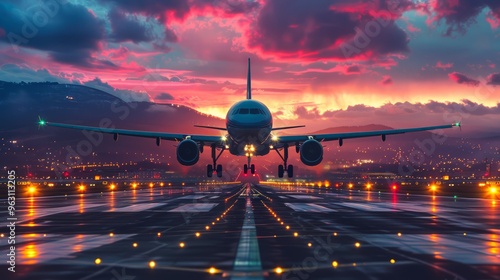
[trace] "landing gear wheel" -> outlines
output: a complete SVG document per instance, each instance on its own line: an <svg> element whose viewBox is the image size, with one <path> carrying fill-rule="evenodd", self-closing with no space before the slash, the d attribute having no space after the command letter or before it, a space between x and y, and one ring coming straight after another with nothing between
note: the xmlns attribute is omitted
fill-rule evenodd
<svg viewBox="0 0 500 280"><path fill-rule="evenodd" d="M222 165L218 164L216 169L217 177L220 177L218 178L222 177Z"/></svg>
<svg viewBox="0 0 500 280"><path fill-rule="evenodd" d="M294 172L293 165L288 165L287 172L288 177L291 178L293 177Z"/></svg>
<svg viewBox="0 0 500 280"><path fill-rule="evenodd" d="M250 167L251 171L251 174L255 174L255 165L253 164L251 164L251 169Z"/></svg>
<svg viewBox="0 0 500 280"><path fill-rule="evenodd" d="M244 166L243 170L244 174L247 174L248 170L248 165L246 164L244 164Z"/></svg>
<svg viewBox="0 0 500 280"><path fill-rule="evenodd" d="M207 164L207 177L212 177L213 173L213 167L210 163L208 166Z"/></svg>
<svg viewBox="0 0 500 280"><path fill-rule="evenodd" d="M279 165L278 168L278 176L279 178L283 178L284 172L284 167L283 165Z"/></svg>

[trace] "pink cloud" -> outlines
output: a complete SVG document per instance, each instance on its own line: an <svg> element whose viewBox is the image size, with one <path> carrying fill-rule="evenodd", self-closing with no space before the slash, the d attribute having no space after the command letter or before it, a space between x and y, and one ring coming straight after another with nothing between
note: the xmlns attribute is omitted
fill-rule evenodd
<svg viewBox="0 0 500 280"><path fill-rule="evenodd" d="M438 61L434 67L434 68L441 69L446 70L444 69L449 69L453 67L453 63L443 63L445 62Z"/></svg>
<svg viewBox="0 0 500 280"><path fill-rule="evenodd" d="M481 83L479 81L471 78L461 73L457 72L453 72L449 74L448 73L449 78L459 84L463 84L471 86L477 86Z"/></svg>

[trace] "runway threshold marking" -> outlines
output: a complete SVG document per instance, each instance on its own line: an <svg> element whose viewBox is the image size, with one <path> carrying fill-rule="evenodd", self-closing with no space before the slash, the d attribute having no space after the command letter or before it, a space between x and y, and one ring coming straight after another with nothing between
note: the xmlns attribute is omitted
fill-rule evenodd
<svg viewBox="0 0 500 280"><path fill-rule="evenodd" d="M319 212L317 213L326 212L336 212L336 210L312 203L285 203L286 206L292 209L297 212Z"/></svg>
<svg viewBox="0 0 500 280"><path fill-rule="evenodd" d="M192 203L188 204L185 204L176 208L169 210L169 212L207 212L214 208L218 203Z"/></svg>
<svg viewBox="0 0 500 280"><path fill-rule="evenodd" d="M256 234L256 230L250 195L250 188L247 189L245 216L235 259L231 280L263 280L262 273L262 267L258 242Z"/></svg>

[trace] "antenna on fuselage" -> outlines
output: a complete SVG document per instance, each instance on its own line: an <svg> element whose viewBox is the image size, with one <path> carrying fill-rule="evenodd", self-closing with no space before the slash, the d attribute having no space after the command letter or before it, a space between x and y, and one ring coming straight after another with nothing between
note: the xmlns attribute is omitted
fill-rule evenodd
<svg viewBox="0 0 500 280"><path fill-rule="evenodd" d="M248 66L247 83L247 99L251 99L251 75L250 62L250 58L248 58Z"/></svg>

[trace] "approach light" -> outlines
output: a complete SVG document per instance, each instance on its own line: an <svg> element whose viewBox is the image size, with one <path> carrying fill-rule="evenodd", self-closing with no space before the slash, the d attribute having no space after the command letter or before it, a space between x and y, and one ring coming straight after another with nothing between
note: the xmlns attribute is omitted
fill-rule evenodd
<svg viewBox="0 0 500 280"><path fill-rule="evenodd" d="M98 265L102 262L100 258L96 258L95 260L95 264Z"/></svg>
<svg viewBox="0 0 500 280"><path fill-rule="evenodd" d="M36 187L34 186L30 186L28 189L28 191L30 194L34 194L36 191Z"/></svg>
<svg viewBox="0 0 500 280"><path fill-rule="evenodd" d="M335 269L338 265L338 262L337 261L333 261L332 264L332 265Z"/></svg>
<svg viewBox="0 0 500 280"><path fill-rule="evenodd" d="M214 274L217 273L217 269L214 267L210 267L208 271L210 274Z"/></svg>
<svg viewBox="0 0 500 280"><path fill-rule="evenodd" d="M358 242L356 242L355 245L356 248L359 248L360 247L360 243Z"/></svg>
<svg viewBox="0 0 500 280"><path fill-rule="evenodd" d="M81 192L85 191L85 186L84 185L80 185L79 187L79 191L83 191Z"/></svg>
<svg viewBox="0 0 500 280"><path fill-rule="evenodd" d="M277 274L281 274L283 271L284 270L280 267L276 267L278 268L275 268L275 273Z"/></svg>
<svg viewBox="0 0 500 280"><path fill-rule="evenodd" d="M115 190L116 187L115 184L111 184L110 186L110 190L113 190L111 191Z"/></svg>

